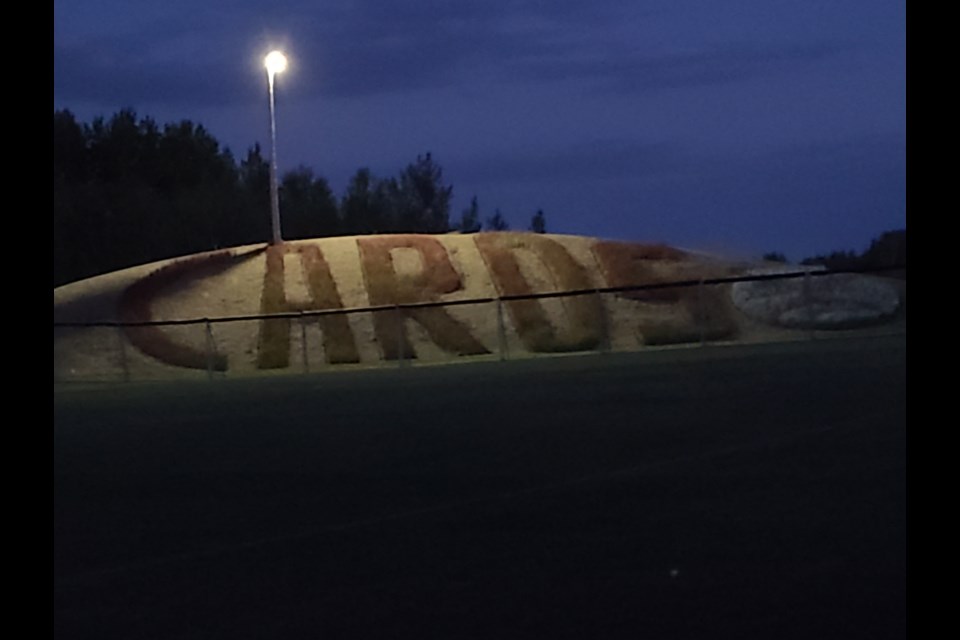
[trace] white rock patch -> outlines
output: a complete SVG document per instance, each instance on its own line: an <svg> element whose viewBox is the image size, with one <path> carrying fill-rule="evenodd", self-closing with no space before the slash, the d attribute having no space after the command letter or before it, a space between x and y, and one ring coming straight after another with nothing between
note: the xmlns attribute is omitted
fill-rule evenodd
<svg viewBox="0 0 960 640"><path fill-rule="evenodd" d="M742 312L753 319L769 324L798 329L843 329L874 323L892 316L900 305L899 294L893 286L878 278L856 274L838 274L827 276L809 276L787 279L735 283L732 288L733 302ZM752 270L751 275L778 273L802 272L795 268L774 267Z"/></svg>

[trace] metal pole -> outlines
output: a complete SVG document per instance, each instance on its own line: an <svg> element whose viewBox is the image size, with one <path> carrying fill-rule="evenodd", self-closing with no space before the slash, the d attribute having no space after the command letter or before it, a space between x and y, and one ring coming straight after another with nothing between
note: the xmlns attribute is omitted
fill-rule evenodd
<svg viewBox="0 0 960 640"><path fill-rule="evenodd" d="M812 284L810 270L806 270L804 276L802 286L802 297L803 303L807 310L807 314L809 330L808 336L810 340L815 338L814 317L814 311L813 306L814 298L812 294Z"/></svg>
<svg viewBox="0 0 960 640"><path fill-rule="evenodd" d="M704 346L706 341L705 338L705 314L703 289L704 285L704 279L701 278L698 285L697 292L697 311L695 318L698 325L700 342L700 346Z"/></svg>
<svg viewBox="0 0 960 640"><path fill-rule="evenodd" d="M600 331L601 331L599 347L601 353L609 352L611 348L609 330L606 309L604 302L603 295L599 290L596 290L598 308L599 312Z"/></svg>
<svg viewBox="0 0 960 640"><path fill-rule="evenodd" d="M282 243L279 208L279 197L277 179L276 125L275 118L274 72L268 70L269 101L271 142L270 187L272 238L272 244Z"/></svg>
<svg viewBox="0 0 960 640"><path fill-rule="evenodd" d="M398 305L395 308L397 331L397 355L398 367L402 367L405 359L403 333L403 318Z"/></svg>
<svg viewBox="0 0 960 640"><path fill-rule="evenodd" d="M204 318L205 322L205 333L206 335L205 346L208 380L213 381L215 345L212 330L212 326L208 318Z"/></svg>
<svg viewBox="0 0 960 640"><path fill-rule="evenodd" d="M302 359L304 372L309 372L308 347L306 325L306 318L303 311L301 309L300 313L301 342L302 350Z"/></svg>
<svg viewBox="0 0 960 640"><path fill-rule="evenodd" d="M123 333L123 327L118 324L117 329L118 346L120 355L122 373L124 382L129 382L130 377L128 364L125 351L125 341Z"/></svg>
<svg viewBox="0 0 960 640"><path fill-rule="evenodd" d="M508 348L506 340L506 335L503 310L503 304L501 299L497 298L496 302L497 306L496 306L498 330L498 344L500 359L502 361L506 360L508 355Z"/></svg>

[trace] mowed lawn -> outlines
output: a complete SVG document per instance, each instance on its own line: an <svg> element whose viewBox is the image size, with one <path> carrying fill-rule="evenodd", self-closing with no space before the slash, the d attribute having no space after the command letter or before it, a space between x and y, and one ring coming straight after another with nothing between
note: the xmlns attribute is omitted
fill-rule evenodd
<svg viewBox="0 0 960 640"><path fill-rule="evenodd" d="M712 347L236 380L54 387L54 631L57 638L889 638L906 634L906 336L769 345Z"/></svg>

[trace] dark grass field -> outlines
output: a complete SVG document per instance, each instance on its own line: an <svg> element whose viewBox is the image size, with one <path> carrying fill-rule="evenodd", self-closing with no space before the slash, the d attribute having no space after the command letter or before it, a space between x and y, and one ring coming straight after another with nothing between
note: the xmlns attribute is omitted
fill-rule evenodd
<svg viewBox="0 0 960 640"><path fill-rule="evenodd" d="M897 638L906 636L906 335L744 347L715 347L212 382L58 387L54 393L54 629L57 638Z"/></svg>

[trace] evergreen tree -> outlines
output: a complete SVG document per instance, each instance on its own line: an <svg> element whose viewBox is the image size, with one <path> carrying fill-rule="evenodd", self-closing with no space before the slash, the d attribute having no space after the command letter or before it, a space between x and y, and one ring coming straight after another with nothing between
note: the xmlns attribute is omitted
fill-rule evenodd
<svg viewBox="0 0 960 640"><path fill-rule="evenodd" d="M763 255L762 259L769 262L774 262L785 263L788 261L786 257L783 253L777 252L768 252Z"/></svg>
<svg viewBox="0 0 960 640"><path fill-rule="evenodd" d="M530 231L541 234L546 233L546 225L544 213L542 209L538 209L535 215L532 217L530 225Z"/></svg>
<svg viewBox="0 0 960 640"><path fill-rule="evenodd" d="M385 232L385 227L389 222L386 218L389 212L384 210L384 189L368 168L360 168L350 180L340 206L341 227L347 234L369 234Z"/></svg>
<svg viewBox="0 0 960 640"><path fill-rule="evenodd" d="M250 199L243 197L234 158L201 126L186 121L167 125L161 130L151 118L140 118L130 109L118 112L108 120L101 117L82 127L68 110L54 112L54 280L57 284L159 259L253 240L257 234L243 233L249 219L243 206Z"/></svg>
<svg viewBox="0 0 960 640"><path fill-rule="evenodd" d="M862 261L865 267L872 268L879 268L902 265L906 265L906 229L889 231L883 233L872 241L869 247L862 256Z"/></svg>
<svg viewBox="0 0 960 640"><path fill-rule="evenodd" d="M390 184L389 194L395 208L399 230L409 232L434 233L443 233L450 230L449 213L453 187L444 184L441 166L433 161L431 154L428 152L406 167L395 182Z"/></svg>
<svg viewBox="0 0 960 640"><path fill-rule="evenodd" d="M298 239L332 236L339 232L339 221L336 201L325 178L315 178L312 169L302 166L285 174L280 186L280 209L284 239Z"/></svg>
<svg viewBox="0 0 960 640"><path fill-rule="evenodd" d="M482 228L482 224L480 220L480 214L477 197L474 195L471 199L470 206L461 212L461 218L457 226L457 230L461 233L474 233L479 232Z"/></svg>
<svg viewBox="0 0 960 640"><path fill-rule="evenodd" d="M132 109L122 110L107 119L99 116L89 124L80 123L69 110L54 111L54 285L155 260L217 248L264 242L270 237L270 166L258 143L249 148L240 162L201 125L185 120L160 126L150 117L140 117ZM441 233L450 230L450 206L453 188L444 181L442 169L428 152L405 167L395 178L379 179L363 168L352 177L338 207L326 181L304 166L284 175L280 189L282 230L289 239L365 233ZM457 228L466 234L483 228L476 195L462 212ZM510 228L499 209L486 223L493 231ZM536 212L530 227L545 232L543 211Z"/></svg>
<svg viewBox="0 0 960 640"><path fill-rule="evenodd" d="M486 229L493 231L505 231L510 229L509 224L499 209L498 207L495 211L494 215L489 218L486 223Z"/></svg>

